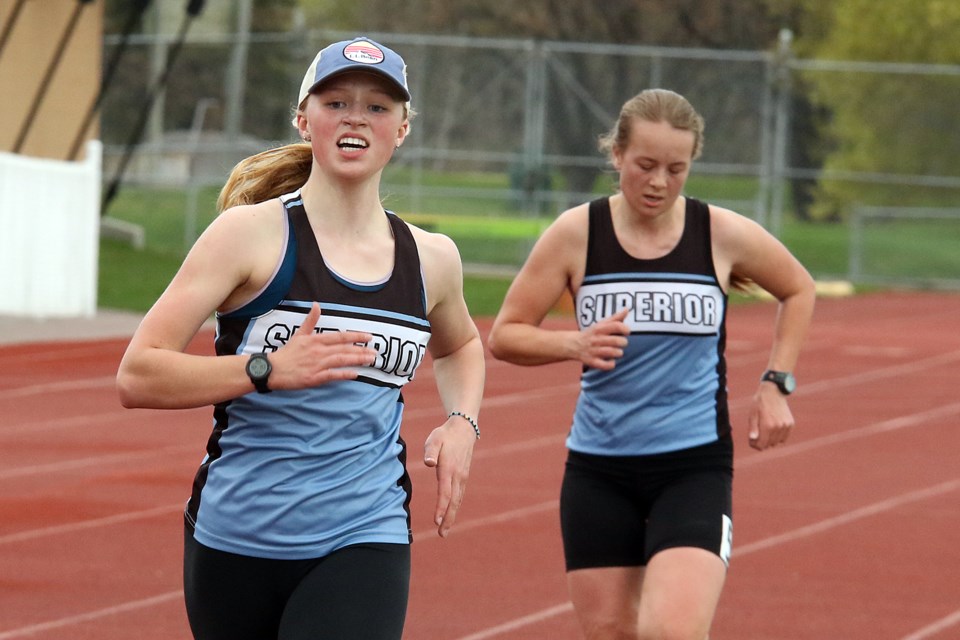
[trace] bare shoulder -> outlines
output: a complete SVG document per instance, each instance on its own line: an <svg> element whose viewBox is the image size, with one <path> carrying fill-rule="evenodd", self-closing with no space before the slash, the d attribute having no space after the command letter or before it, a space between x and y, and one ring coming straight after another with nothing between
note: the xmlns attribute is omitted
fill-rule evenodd
<svg viewBox="0 0 960 640"><path fill-rule="evenodd" d="M572 238L586 237L588 231L589 215L589 203L584 203L563 211L550 226L545 233L550 232L554 234Z"/></svg>
<svg viewBox="0 0 960 640"><path fill-rule="evenodd" d="M240 205L226 209L217 216L210 227L218 232L239 232L268 233L279 230L282 234L283 227L279 223L283 220L284 209L282 203L277 199L272 199L261 203L246 205Z"/></svg>
<svg viewBox="0 0 960 640"><path fill-rule="evenodd" d="M220 308L234 307L246 301L270 279L281 257L285 231L283 204L275 199L261 203L234 207L221 212L201 235L184 264L184 268L195 277L213 283L221 292Z"/></svg>
<svg viewBox="0 0 960 640"><path fill-rule="evenodd" d="M535 272L545 268L549 271L563 272L571 275L584 261L589 233L589 204L582 204L563 211L541 235L535 244L523 269Z"/></svg>
<svg viewBox="0 0 960 640"><path fill-rule="evenodd" d="M412 233L418 249L422 263L425 269L456 267L458 271L462 269L459 250L455 242L448 236L441 233L427 231L408 222L404 221Z"/></svg>
<svg viewBox="0 0 960 640"><path fill-rule="evenodd" d="M232 207L219 214L203 233L197 243L194 252L199 249L217 258L232 263L244 263L254 273L264 266L272 270L285 235L284 210L279 200L270 200L262 203Z"/></svg>
<svg viewBox="0 0 960 640"><path fill-rule="evenodd" d="M730 209L711 204L709 208L711 221L711 233L715 244L726 247L735 247L771 236L759 223L744 215Z"/></svg>
<svg viewBox="0 0 960 640"><path fill-rule="evenodd" d="M724 281L732 273L753 281L762 288L778 297L785 296L790 291L811 281L808 273L782 242L756 221L728 209L711 205L711 227L714 262L719 277Z"/></svg>
<svg viewBox="0 0 960 640"><path fill-rule="evenodd" d="M711 218L711 227L717 227L717 231L724 232L732 229L735 230L743 225L756 224L755 222L746 216L730 209L713 204L708 205Z"/></svg>
<svg viewBox="0 0 960 640"><path fill-rule="evenodd" d="M463 281L463 268L458 247L450 237L440 233L430 232L405 221L413 236L417 246L427 295L428 313L445 301L462 301Z"/></svg>

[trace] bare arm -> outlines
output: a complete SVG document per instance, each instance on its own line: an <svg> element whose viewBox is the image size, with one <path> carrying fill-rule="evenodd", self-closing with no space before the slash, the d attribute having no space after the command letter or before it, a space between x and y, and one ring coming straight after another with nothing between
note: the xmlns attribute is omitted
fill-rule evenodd
<svg viewBox="0 0 960 640"><path fill-rule="evenodd" d="M520 365L537 365L568 360L577 360L592 368L610 369L623 352L629 330L623 321L628 309L593 325L586 331L545 329L540 326L547 314L568 290L574 296L583 278L586 259L587 237L587 205L581 205L562 214L544 233L534 246L529 257L511 285L491 330L489 344L492 353L496 358Z"/></svg>
<svg viewBox="0 0 960 640"><path fill-rule="evenodd" d="M125 407L187 408L207 405L240 396L253 390L253 385L245 373L246 358L242 356L206 356L186 353L185 349L202 325L216 309L234 307L248 300L268 279L279 258L282 233L282 211L276 201L226 211L204 232L165 291L144 318L127 348L118 370L117 387L121 402ZM352 345L370 339L366 334L323 334L323 339L305 331L297 333L287 345L270 356L274 371L270 377L270 388L298 388L330 380L353 377L356 373L336 368L354 366L372 361L373 351Z"/></svg>
<svg viewBox="0 0 960 640"><path fill-rule="evenodd" d="M432 356L437 387L445 413L458 412L478 421L485 379L484 352L479 333L464 301L462 267L459 254L453 242L447 237L415 230L427 284L428 312L432 332L429 347ZM448 416L443 424L434 429L425 442L424 464L437 469L438 497L435 512L435 520L440 536L446 536L454 524L463 499L477 436L471 424L463 416Z"/></svg>
<svg viewBox="0 0 960 640"><path fill-rule="evenodd" d="M755 222L728 211L711 207L712 221L714 232L714 252L718 270L728 277L731 272L747 277L778 300L779 304L767 369L793 372L798 362L801 348L811 321L815 302L815 288L813 279L799 261L775 238ZM786 400L773 383L759 383L750 417L749 437L751 446L761 450L786 441L795 423Z"/></svg>

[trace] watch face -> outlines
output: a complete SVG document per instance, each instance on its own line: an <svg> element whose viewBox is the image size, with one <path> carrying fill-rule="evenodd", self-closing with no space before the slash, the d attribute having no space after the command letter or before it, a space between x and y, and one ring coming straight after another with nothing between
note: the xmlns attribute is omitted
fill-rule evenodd
<svg viewBox="0 0 960 640"><path fill-rule="evenodd" d="M271 366L265 357L258 357L256 358L251 358L248 363L248 371L250 375L256 378L261 378L267 375Z"/></svg>
<svg viewBox="0 0 960 640"><path fill-rule="evenodd" d="M783 378L783 388L787 393L791 393L795 390L796 386L796 381L793 375L788 373Z"/></svg>

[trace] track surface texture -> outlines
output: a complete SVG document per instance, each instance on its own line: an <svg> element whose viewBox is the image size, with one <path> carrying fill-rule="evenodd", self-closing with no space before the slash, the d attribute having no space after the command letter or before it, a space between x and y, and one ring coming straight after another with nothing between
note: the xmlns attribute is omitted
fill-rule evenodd
<svg viewBox="0 0 960 640"><path fill-rule="evenodd" d="M960 638L960 392L960 296L934 293L886 292L820 300L797 373L800 386L790 403L798 424L788 444L759 454L746 446L746 411L767 357L776 305L765 301L732 306L728 321L729 386L735 437L734 542L732 565L711 636L712 640L907 640ZM72 337L73 323L64 320L55 340L18 341L7 335L0 359L0 640L177 640L189 638L181 590L182 510L211 425L210 409L179 411L125 410L118 405L113 378L128 337ZM404 432L413 482L413 583L405 638L438 640L577 639L579 631L566 592L557 510L567 433L580 373L575 362L525 369L490 359L481 428L465 502L452 536L440 540L430 522L436 489L431 470L421 466L422 442L443 417L428 365L407 389ZM211 353L212 333L206 329L190 347L197 353ZM556 317L549 322L572 327L572 318ZM490 319L477 320L485 336Z"/></svg>

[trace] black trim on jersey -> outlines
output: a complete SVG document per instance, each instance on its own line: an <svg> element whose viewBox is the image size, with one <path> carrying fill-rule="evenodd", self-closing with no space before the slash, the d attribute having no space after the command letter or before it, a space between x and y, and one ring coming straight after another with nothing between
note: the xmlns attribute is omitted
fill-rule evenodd
<svg viewBox="0 0 960 640"><path fill-rule="evenodd" d="M258 296L234 311L222 315L221 317L233 319L249 319L269 312L277 302L283 298L284 293L288 290L294 275L297 258L297 248L292 221L286 214L287 228L287 245L276 274Z"/></svg>
<svg viewBox="0 0 960 640"><path fill-rule="evenodd" d="M712 247L710 241L710 217L708 204L687 196L685 209L684 230L676 246L666 255L651 259L636 258L628 253L616 237L608 196L589 202L589 237L585 276L613 274L622 272L677 273L688 273L713 277L713 284L719 285L712 259Z"/></svg>
<svg viewBox="0 0 960 640"><path fill-rule="evenodd" d="M610 277L610 275L606 275L602 277L596 276L585 276L583 284L590 285L598 285L610 283L641 283L654 280L643 278L632 277L628 274L623 277ZM716 284L716 282L710 282L706 281L702 278L684 277L680 276L674 277L660 277L659 272L655 282L660 283L704 284ZM664 272L665 275L671 272Z"/></svg>
<svg viewBox="0 0 960 640"><path fill-rule="evenodd" d="M411 503L413 490L412 481L407 468L407 446L402 437L398 437L397 442L402 448L397 457L403 470L402 474L397 480L396 485L402 488L405 494L405 499L403 503L403 508L406 514L407 526L409 543L413 543L413 535L410 505Z"/></svg>
<svg viewBox="0 0 960 640"><path fill-rule="evenodd" d="M635 272L673 275L687 273L708 277L721 292L725 300L719 333L693 335L673 333L663 335L712 338L717 338L717 389L715 395L715 406L717 417L717 434L720 439L728 437L731 432L727 388L727 364L725 360L727 304L728 297L720 285L713 261L709 204L693 198L685 197L684 228L677 245L665 255L655 259L642 259L631 256L623 247L616 236L608 196L592 200L588 206L588 246L584 277L585 283L590 276L606 276L610 274ZM624 278L624 282L642 282L643 280ZM663 277L663 281L685 281ZM691 282L704 285L704 279ZM621 280L616 279L603 282L616 282Z"/></svg>
<svg viewBox="0 0 960 640"><path fill-rule="evenodd" d="M403 385L393 384L380 380L366 376L358 374L354 381L369 384L375 386L387 388L400 388Z"/></svg>
<svg viewBox="0 0 960 640"><path fill-rule="evenodd" d="M319 300L321 311L324 316L366 320L376 322L383 322L385 317L376 310L372 310L368 313L360 307L348 310L329 307L324 307L324 300ZM431 329L428 323L405 320L401 317L395 316L389 316L389 324L431 333ZM305 315L309 312L309 308L287 302L278 304L275 309L300 314ZM330 304L340 304L331 301Z"/></svg>
<svg viewBox="0 0 960 640"><path fill-rule="evenodd" d="M201 502L202 490L206 483L210 465L222 456L222 450L219 445L219 441L228 422L227 417L227 408L231 401L218 403L214 406L215 426L206 444L207 459L203 461L195 475L191 496L184 512L185 522L190 531L194 530Z"/></svg>
<svg viewBox="0 0 960 640"><path fill-rule="evenodd" d="M697 339L715 339L719 333L715 332L707 334L701 333L690 333L670 331L632 331L629 335L658 336L667 336L674 337L678 336L686 338Z"/></svg>
<svg viewBox="0 0 960 640"><path fill-rule="evenodd" d="M356 308L370 307L373 314L377 311L366 300L376 301L376 308L426 321L426 302L419 254L415 239L408 225L395 214L384 213L390 225L394 238L394 265L389 277L377 291L359 291L333 276L326 264L320 251L315 234L303 205L299 203L291 203L288 209L294 227L298 249L298 262L295 276L285 300L312 300ZM426 325L416 327L424 331ZM381 315L377 320L384 321Z"/></svg>

